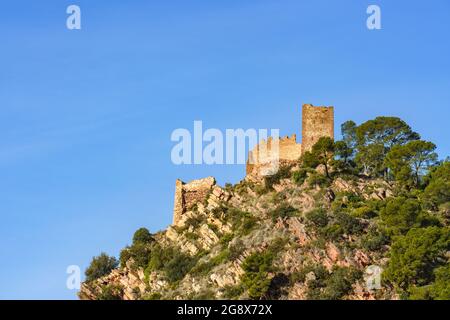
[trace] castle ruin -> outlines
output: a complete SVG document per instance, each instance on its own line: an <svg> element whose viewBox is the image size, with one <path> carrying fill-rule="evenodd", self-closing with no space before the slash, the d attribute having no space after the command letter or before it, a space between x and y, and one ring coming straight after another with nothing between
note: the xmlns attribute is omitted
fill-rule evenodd
<svg viewBox="0 0 450 320"><path fill-rule="evenodd" d="M314 144L322 137L329 137L334 139L334 107L330 106L314 106L310 104L304 104L302 107L302 142L298 144L296 134L284 137L279 139L277 144L274 143L274 139L270 136L267 141L263 140L249 152L246 167L246 176L256 178L273 174L273 166L275 161L277 167L296 162L301 156L304 153L311 150ZM183 214L191 209L196 203L205 201L210 193L215 188L216 180L212 177L202 179L194 180L186 184L177 178L176 183L174 205L173 224L177 225Z"/></svg>
<svg viewBox="0 0 450 320"><path fill-rule="evenodd" d="M297 143L295 133L290 137L288 136L279 138L278 145L275 145L273 138L269 138L267 141L262 140L249 154L246 167L246 172L247 176L264 176L272 174L273 170L270 169L274 167L274 161L276 166L288 164L298 160L305 151L310 151L315 143L322 137L329 137L334 139L334 107L320 106L314 106L310 104L304 104L302 108L302 143Z"/></svg>
<svg viewBox="0 0 450 320"><path fill-rule="evenodd" d="M194 180L188 183L184 183L184 182L178 179L176 180L175 197L174 205L173 224L177 225L183 213L191 209L196 203L204 201L213 187L217 183L213 177L208 177L202 179Z"/></svg>

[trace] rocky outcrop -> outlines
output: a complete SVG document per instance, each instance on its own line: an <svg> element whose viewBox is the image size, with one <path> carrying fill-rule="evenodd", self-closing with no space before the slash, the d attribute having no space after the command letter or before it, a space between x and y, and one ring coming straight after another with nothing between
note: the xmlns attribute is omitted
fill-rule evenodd
<svg viewBox="0 0 450 320"><path fill-rule="evenodd" d="M178 183L181 194L179 201L181 212L173 224L154 238L163 247L171 247L193 258L197 266L201 265L197 272L195 267L175 284L171 283L164 272L160 270L146 272L141 268L136 268L130 259L125 267L113 270L110 274L82 285L79 295L81 299L95 299L100 298L108 286L115 288L121 299L128 300L148 298L154 295L166 299L186 299L207 294L214 298L223 298L224 292L230 288L242 286L241 279L244 272L242 265L246 258L256 252L264 253L278 239L285 239L287 245L277 253L274 263L279 274L269 274L275 283L280 276L285 279L311 265L322 266L331 273L335 267L355 268L363 272L371 264L384 265L387 261L377 255L358 248L358 239L351 235L343 235L343 241L352 246L329 240L324 241L304 215L318 206L330 209L337 197L347 193L356 193L364 199L384 199L392 194L392 187L383 181L359 179L350 182L338 177L328 188L312 187L305 184L298 186L289 179L282 179L273 185L273 191L261 193L259 189L261 181L245 180L232 188L220 188L212 177L189 183ZM315 277L314 272L308 272L304 280L291 283L279 293L283 299L306 299L308 295L308 282ZM366 288L362 280L354 284L353 290L347 295L348 299L374 299L378 296ZM280 216L274 219L273 214L281 204L294 208L297 213L293 216ZM383 293L385 297L394 297L393 293L386 289ZM248 297L244 291L240 297L244 298ZM238 243L242 248L238 252L236 248Z"/></svg>

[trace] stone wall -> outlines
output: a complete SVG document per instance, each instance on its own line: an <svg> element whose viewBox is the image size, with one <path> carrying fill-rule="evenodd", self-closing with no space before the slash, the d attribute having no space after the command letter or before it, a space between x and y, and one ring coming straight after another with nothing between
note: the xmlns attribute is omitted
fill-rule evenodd
<svg viewBox="0 0 450 320"><path fill-rule="evenodd" d="M265 175L264 172L270 173L273 167L276 163L294 161L298 160L301 155L301 144L297 143L296 135L294 134L290 137L288 136L278 139L278 147L271 136L267 141L263 140L251 151L249 153L246 168L246 175L257 174Z"/></svg>
<svg viewBox="0 0 450 320"><path fill-rule="evenodd" d="M304 104L302 110L302 152L310 151L313 145L318 141L320 137L328 136L334 139L334 107L316 107L309 104Z"/></svg>
<svg viewBox="0 0 450 320"><path fill-rule="evenodd" d="M263 140L249 152L246 167L246 177L258 179L263 176L271 175L277 172L279 166L287 165L298 160L305 151L310 151L313 145L317 142L320 137L326 136L334 138L334 107L316 107L306 103L302 108L302 143L297 143L297 138L295 134L281 138L277 142L270 136L267 141ZM198 202L203 202L211 191L215 183L214 177L206 178L185 183L180 180L176 181L173 224L177 225L182 215Z"/></svg>
<svg viewBox="0 0 450 320"><path fill-rule="evenodd" d="M280 138L278 146L274 152L273 141L270 137L267 142L263 140L249 153L246 168L246 172L247 176L251 175L256 176L262 176L269 175L276 171L279 165L291 162L298 160L305 151L310 151L313 145L317 142L320 137L326 136L334 138L334 107L316 107L306 103L302 108L302 143L297 143L295 134L290 137ZM280 157L277 157L277 149Z"/></svg>
<svg viewBox="0 0 450 320"><path fill-rule="evenodd" d="M205 201L207 197L216 183L215 179L212 177L207 177L207 178L196 180L186 183L178 179L176 180L175 193L174 205L173 224L177 225L182 215L187 211L192 208L194 204Z"/></svg>

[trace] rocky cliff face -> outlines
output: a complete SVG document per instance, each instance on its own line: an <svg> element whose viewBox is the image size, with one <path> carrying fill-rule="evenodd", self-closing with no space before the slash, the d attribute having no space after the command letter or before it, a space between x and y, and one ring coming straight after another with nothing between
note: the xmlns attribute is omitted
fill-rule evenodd
<svg viewBox="0 0 450 320"><path fill-rule="evenodd" d="M374 204L390 196L391 188L387 183L375 180L337 178L331 183L315 183L309 179L299 182L291 177L296 168L292 166L270 180L253 181L245 180L236 185L222 188L214 184L204 201L196 203L177 219L177 223L154 235L152 241L124 249L121 259L121 267L103 277L82 285L79 295L81 299L100 299L106 296L124 299L239 299L244 298L309 299L333 298L344 299L364 299L397 298L390 287L385 287L375 290L368 288L365 279L365 269L371 265L384 266L387 260L386 253L388 248L382 243L374 250L365 246L370 236L376 231L376 225L367 218L371 209L366 203Z"/></svg>

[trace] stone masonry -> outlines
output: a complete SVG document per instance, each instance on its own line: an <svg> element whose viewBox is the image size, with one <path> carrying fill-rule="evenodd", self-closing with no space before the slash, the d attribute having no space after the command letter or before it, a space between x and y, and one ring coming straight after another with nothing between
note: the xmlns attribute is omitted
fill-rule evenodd
<svg viewBox="0 0 450 320"><path fill-rule="evenodd" d="M211 177L201 179L192 181L188 183L185 183L178 179L176 181L175 194L174 205L173 224L177 225L181 217L184 213L192 208L196 203L205 201L207 197L216 183L215 179Z"/></svg>
<svg viewBox="0 0 450 320"><path fill-rule="evenodd" d="M306 104L302 106L302 143L297 143L296 133L279 139L278 144L274 143L273 137L269 137L267 141L263 140L249 152L246 168L246 173L247 177L259 177L269 175L276 171L279 166L291 163L297 161L303 153L310 150L320 137L328 136L334 139L334 107L317 106ZM194 180L186 184L178 179L176 180L174 205L173 224L177 225L183 214L191 209L197 202L204 202L217 182L212 176L204 179Z"/></svg>
<svg viewBox="0 0 450 320"><path fill-rule="evenodd" d="M304 104L302 110L302 152L310 151L314 144L318 141L320 137L328 137L334 139L334 107L316 107L309 104Z"/></svg>
<svg viewBox="0 0 450 320"><path fill-rule="evenodd" d="M290 137L284 137L279 139L278 148L270 137L267 141L263 140L249 153L246 168L246 172L247 176L263 176L273 174L271 168L278 168L277 165L281 165L298 160L304 152L311 150L313 145L318 141L320 137L328 136L334 139L334 108L321 106L317 107L310 104L305 104L302 108L302 143L297 143L295 134Z"/></svg>

